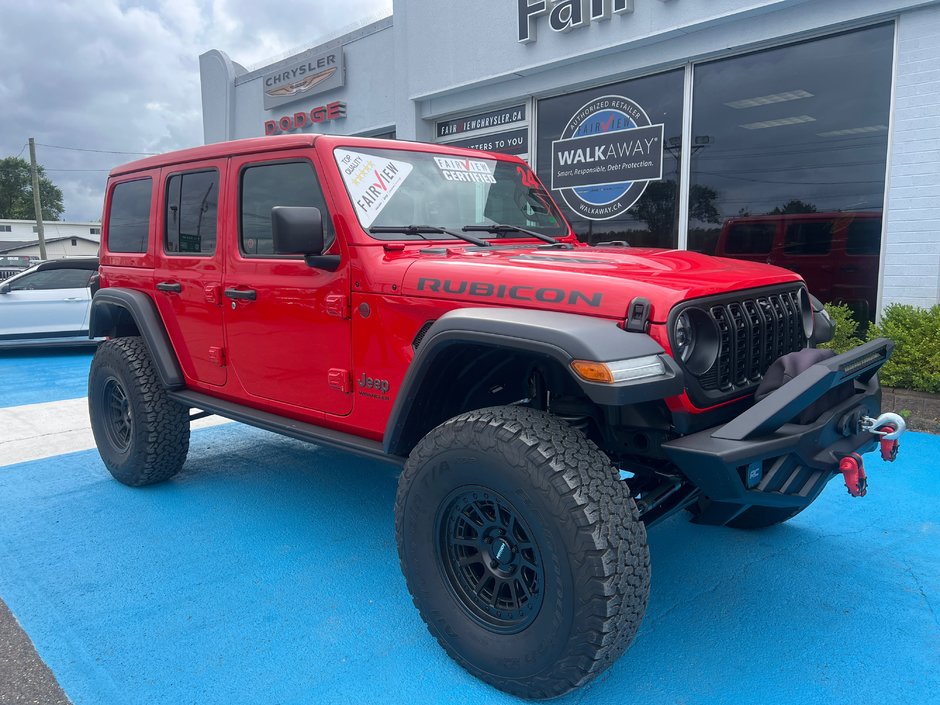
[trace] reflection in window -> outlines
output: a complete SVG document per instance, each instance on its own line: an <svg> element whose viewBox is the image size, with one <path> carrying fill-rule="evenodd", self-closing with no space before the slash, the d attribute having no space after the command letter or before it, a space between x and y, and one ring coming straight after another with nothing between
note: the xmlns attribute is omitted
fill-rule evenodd
<svg viewBox="0 0 940 705"><path fill-rule="evenodd" d="M173 175L167 182L167 202L165 244L167 252L208 255L214 254L216 243L218 195L218 172L214 170Z"/></svg>
<svg viewBox="0 0 940 705"><path fill-rule="evenodd" d="M635 126L662 124L663 145L656 134L650 156L645 148L632 153L634 162L656 162L662 153L661 178L654 178L646 183L641 197L632 206L628 195L623 203L630 207L612 216L601 214L590 216L572 209L579 199L601 211L616 204L624 190L622 183L569 189L553 189L551 194L581 240L594 244L605 241L625 240L634 246L657 247L676 247L678 242L679 196L684 71L678 70L539 101L537 132L537 161L539 177L548 188L552 187L552 142L563 137L570 122L588 105L607 96L623 97L640 107L648 119L633 120ZM596 113L597 120L581 122L589 134L615 132L626 111L601 110ZM717 213L712 204L713 195L708 188L698 188L691 195L693 209L708 222L717 222ZM586 163L581 167L588 172L598 166ZM644 134L643 139L654 139L652 135Z"/></svg>
<svg viewBox="0 0 940 705"><path fill-rule="evenodd" d="M770 254L776 230L776 225L772 223L761 224L757 223L736 223L729 226L725 250L723 254L730 255L737 255Z"/></svg>
<svg viewBox="0 0 940 705"><path fill-rule="evenodd" d="M832 233L832 221L827 220L819 222L793 222L787 225L784 246L784 253L790 255L816 255L827 254L831 251Z"/></svg>
<svg viewBox="0 0 940 705"><path fill-rule="evenodd" d="M813 293L823 300L847 303L858 311L874 312L884 196L894 30L890 24L695 66L692 126L694 145L691 156L690 191L706 189L717 218L703 218L691 201L689 216L689 248L705 252L746 258L766 243L766 233L734 232L743 219L766 228L781 226L768 260L801 273ZM845 256L868 254L849 266L841 261Z"/></svg>

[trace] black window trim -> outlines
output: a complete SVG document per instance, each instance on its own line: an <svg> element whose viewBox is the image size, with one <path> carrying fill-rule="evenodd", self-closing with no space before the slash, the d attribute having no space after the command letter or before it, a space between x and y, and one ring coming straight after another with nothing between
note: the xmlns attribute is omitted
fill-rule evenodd
<svg viewBox="0 0 940 705"><path fill-rule="evenodd" d="M222 189L221 176L221 170L216 166L207 166L186 170L167 173L163 179L163 192L162 209L163 225L161 235L163 254L170 257L176 257L211 258L217 256L219 245L219 205L216 209L216 241L212 252L205 253L181 252L167 251L167 229L168 225L167 214L169 183L174 176L182 177L188 174L206 173L215 172L217 188L220 194ZM182 183L181 181L180 193L182 194ZM221 197L218 204L221 205Z"/></svg>
<svg viewBox="0 0 940 705"><path fill-rule="evenodd" d="M244 259L251 260L287 260L304 261L304 255L262 254L250 254L245 252L242 246L243 242L242 231L242 201L244 173L249 169L255 167L290 164L308 164L312 169L325 203L328 207L326 191L323 186L323 181L312 159L303 157L293 156L281 159L271 159L260 161L246 162L239 167L236 203L238 220L236 237L239 256ZM328 210L326 214L322 214L324 222L331 216Z"/></svg>

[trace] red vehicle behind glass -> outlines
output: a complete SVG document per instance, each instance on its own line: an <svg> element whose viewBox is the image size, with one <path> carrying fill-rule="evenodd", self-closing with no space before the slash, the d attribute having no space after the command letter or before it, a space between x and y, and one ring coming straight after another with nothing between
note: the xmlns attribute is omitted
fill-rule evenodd
<svg viewBox="0 0 940 705"><path fill-rule="evenodd" d="M685 508L698 523L757 529L785 521L810 505L832 477L842 473L853 496L866 493L861 454L879 446L891 455L904 422L881 413L877 372L894 346L883 338L833 358L811 348L832 330L801 278L786 269L680 251L633 249L620 242L594 247L581 244L531 169L516 157L431 145L357 138L295 135L217 144L137 161L111 172L104 209L100 285L93 301L91 335L110 337L97 351L89 376L89 409L99 452L116 480L136 486L167 480L183 467L188 449L190 409L206 411L305 440L402 465L395 524L401 565L415 603L433 635L464 668L501 689L534 699L558 696L597 676L629 645L645 612L650 575L646 528Z"/></svg>
<svg viewBox="0 0 940 705"><path fill-rule="evenodd" d="M823 301L849 305L860 321L874 320L882 226L882 213L878 212L835 212L734 217L725 221L718 239L715 255L785 267L800 274L816 296Z"/></svg>

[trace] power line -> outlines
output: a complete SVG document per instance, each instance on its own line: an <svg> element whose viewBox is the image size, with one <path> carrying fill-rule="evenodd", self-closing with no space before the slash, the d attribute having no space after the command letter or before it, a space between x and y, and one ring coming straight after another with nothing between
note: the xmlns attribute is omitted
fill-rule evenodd
<svg viewBox="0 0 940 705"><path fill-rule="evenodd" d="M86 152L127 155L155 155L158 153L125 151L105 150L82 148L36 143L37 145L49 148Z"/></svg>
<svg viewBox="0 0 940 705"><path fill-rule="evenodd" d="M110 169L54 169L43 167L43 172L109 172Z"/></svg>
<svg viewBox="0 0 940 705"><path fill-rule="evenodd" d="M21 149L16 158L19 159L20 157L28 146L28 143L24 143L23 147Z"/></svg>

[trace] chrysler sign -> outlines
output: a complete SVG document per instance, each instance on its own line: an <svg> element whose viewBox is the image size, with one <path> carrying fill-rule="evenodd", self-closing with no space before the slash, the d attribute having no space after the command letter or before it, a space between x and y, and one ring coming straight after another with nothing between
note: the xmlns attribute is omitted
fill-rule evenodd
<svg viewBox="0 0 940 705"><path fill-rule="evenodd" d="M288 62L282 62L264 74L263 78L264 106L265 110L296 101L344 85L345 72L342 49L337 48L330 51L318 54L308 52Z"/></svg>

